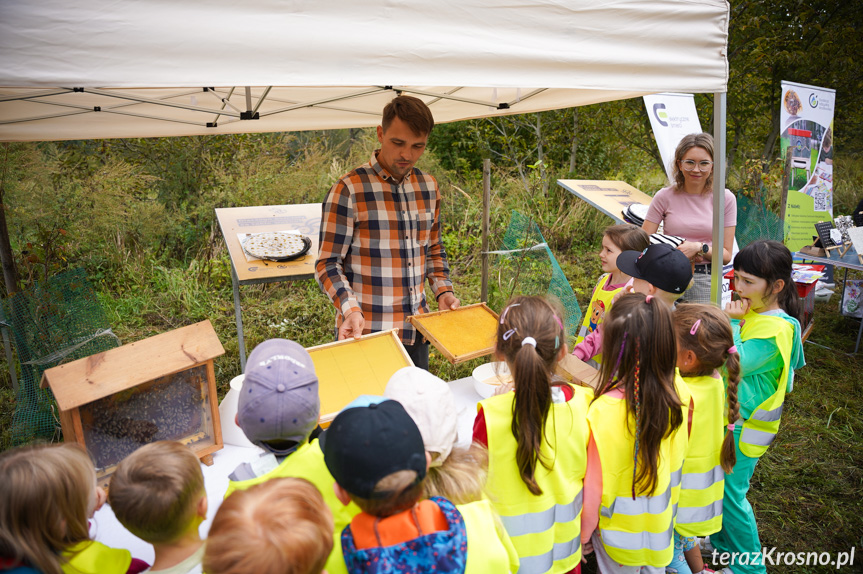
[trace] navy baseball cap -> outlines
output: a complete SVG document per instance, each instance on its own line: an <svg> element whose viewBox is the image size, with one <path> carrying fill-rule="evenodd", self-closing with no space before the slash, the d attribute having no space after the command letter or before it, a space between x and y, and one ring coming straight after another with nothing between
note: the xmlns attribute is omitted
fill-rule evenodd
<svg viewBox="0 0 863 574"><path fill-rule="evenodd" d="M619 270L632 277L644 280L661 290L676 294L682 294L688 287L692 279L692 265L689 259L679 250L666 244L653 244L643 251L624 251L617 257L617 266Z"/></svg>

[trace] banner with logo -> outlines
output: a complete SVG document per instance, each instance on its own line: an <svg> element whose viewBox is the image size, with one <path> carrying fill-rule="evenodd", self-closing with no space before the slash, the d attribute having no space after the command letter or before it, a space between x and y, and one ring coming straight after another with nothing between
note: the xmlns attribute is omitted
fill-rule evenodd
<svg viewBox="0 0 863 574"><path fill-rule="evenodd" d="M814 224L820 221L831 221L833 217L833 123L836 90L783 81L780 108L780 156L784 161L784 198L782 204L782 218L785 223L785 244L792 252L812 243L812 238L815 233Z"/></svg>
<svg viewBox="0 0 863 574"><path fill-rule="evenodd" d="M692 94L668 93L663 93L643 96L645 104L659 151L669 179L673 180L671 169L675 151L679 142L685 135L702 132Z"/></svg>

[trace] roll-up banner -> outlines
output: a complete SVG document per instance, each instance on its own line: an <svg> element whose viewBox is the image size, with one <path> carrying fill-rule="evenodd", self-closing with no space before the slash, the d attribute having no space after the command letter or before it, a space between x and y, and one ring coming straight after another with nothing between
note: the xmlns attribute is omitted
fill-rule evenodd
<svg viewBox="0 0 863 574"><path fill-rule="evenodd" d="M701 133L702 131L692 94L670 93L662 93L643 96L646 108L657 144L669 181L673 181L671 167L677 145L684 136L693 133Z"/></svg>
<svg viewBox="0 0 863 574"><path fill-rule="evenodd" d="M780 108L780 157L784 159L785 166L783 187L782 218L785 223L785 244L792 252L812 243L815 222L833 220L833 120L835 104L835 90L783 81Z"/></svg>

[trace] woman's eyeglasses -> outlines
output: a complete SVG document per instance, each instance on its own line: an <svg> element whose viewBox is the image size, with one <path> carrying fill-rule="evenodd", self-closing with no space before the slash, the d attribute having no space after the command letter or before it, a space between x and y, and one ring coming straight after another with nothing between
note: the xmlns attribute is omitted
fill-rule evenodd
<svg viewBox="0 0 863 574"><path fill-rule="evenodd" d="M713 162L707 161L696 162L693 160L683 160L681 162L682 168L686 171L693 171L697 166L699 169L699 171L707 171L711 169Z"/></svg>

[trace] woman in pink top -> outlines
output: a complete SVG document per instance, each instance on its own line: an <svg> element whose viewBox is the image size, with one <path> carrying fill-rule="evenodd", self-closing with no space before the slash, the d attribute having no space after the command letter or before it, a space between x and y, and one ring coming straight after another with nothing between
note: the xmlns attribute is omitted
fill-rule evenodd
<svg viewBox="0 0 863 574"><path fill-rule="evenodd" d="M683 296L686 301L709 302L711 260L713 255L712 234L713 210L713 163L714 149L712 136L706 133L686 135L677 146L672 171L674 182L656 193L651 203L642 228L649 234L656 233L660 223L664 223L664 233L685 238L684 242L678 247L694 264L694 283ZM724 222L723 263L731 262L737 212L736 197L726 188Z"/></svg>

